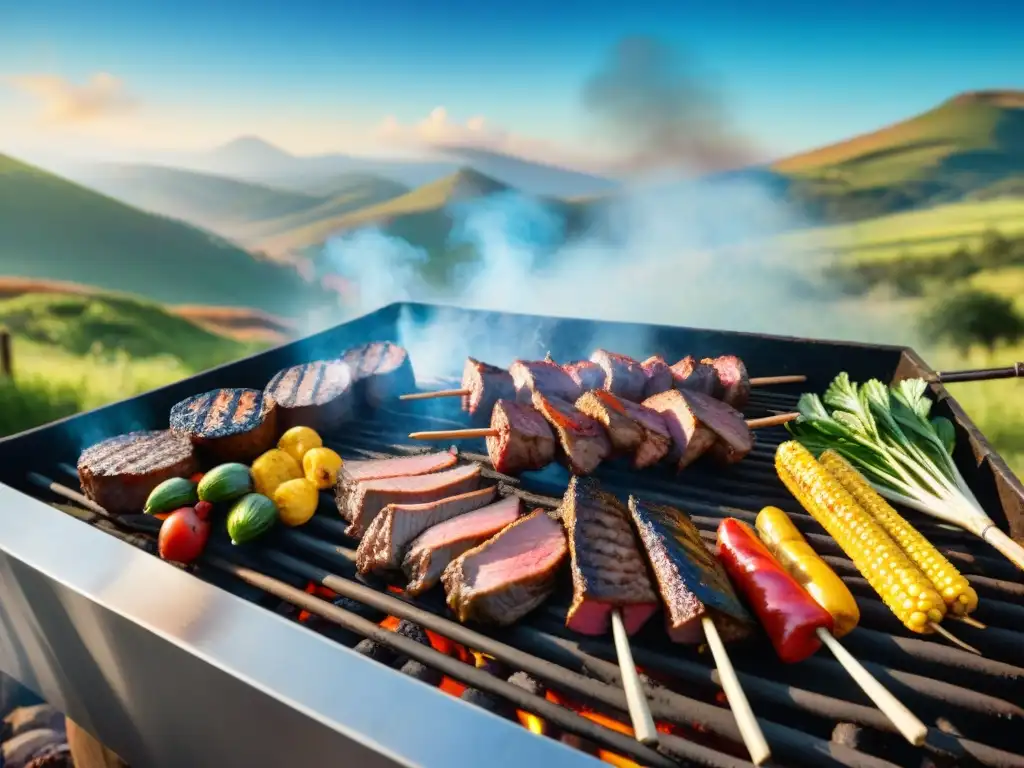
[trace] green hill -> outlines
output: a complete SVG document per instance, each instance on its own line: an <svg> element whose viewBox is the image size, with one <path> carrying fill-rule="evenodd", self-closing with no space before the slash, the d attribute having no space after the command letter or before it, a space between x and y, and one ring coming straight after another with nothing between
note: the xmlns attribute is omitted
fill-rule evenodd
<svg viewBox="0 0 1024 768"><path fill-rule="evenodd" d="M245 306L290 316L305 310L322 295L289 266L258 259L240 248L183 223L141 211L25 163L0 154L0 275L76 282L147 297L163 303Z"/></svg>

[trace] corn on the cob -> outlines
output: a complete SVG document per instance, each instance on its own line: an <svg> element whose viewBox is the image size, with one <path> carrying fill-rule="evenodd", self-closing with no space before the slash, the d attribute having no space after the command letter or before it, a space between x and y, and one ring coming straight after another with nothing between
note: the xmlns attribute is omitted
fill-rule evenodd
<svg viewBox="0 0 1024 768"><path fill-rule="evenodd" d="M955 615L965 616L977 609L978 596L965 577L921 534L894 509L841 455L830 449L822 453L820 462L826 469L885 530L899 545L911 561L922 570L942 597L950 612Z"/></svg>
<svg viewBox="0 0 1024 768"><path fill-rule="evenodd" d="M776 452L775 463L779 477L804 508L825 528L900 621L911 631L922 633L934 631L931 625L942 620L946 611L945 604L928 579L909 559L900 547L883 529L802 445L793 440L780 445Z"/></svg>

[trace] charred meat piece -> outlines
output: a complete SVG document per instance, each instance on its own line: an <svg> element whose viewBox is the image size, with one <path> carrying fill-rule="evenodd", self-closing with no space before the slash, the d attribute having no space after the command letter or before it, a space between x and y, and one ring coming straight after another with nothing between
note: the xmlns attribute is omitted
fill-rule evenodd
<svg viewBox="0 0 1024 768"><path fill-rule="evenodd" d="M611 611L620 608L627 633L634 634L658 610L658 599L650 581L646 563L638 547L627 507L611 494L601 490L594 480L572 477L561 507L563 522L568 533L573 583L573 598L565 624L574 631L587 635L603 635L609 631Z"/></svg>
<svg viewBox="0 0 1024 768"><path fill-rule="evenodd" d="M597 420L606 428L613 448L624 453L632 453L634 467L641 469L654 465L668 455L673 445L672 438L667 425L661 414L643 405L618 398L605 390L597 390L586 394L577 401L576 406L579 410ZM627 420L632 423L633 429L626 426Z"/></svg>
<svg viewBox="0 0 1024 768"><path fill-rule="evenodd" d="M456 464L457 456L453 450L414 456L373 460L363 460L345 461L339 473L335 488L336 504L346 520L347 500L360 481L379 480L397 477L423 475L448 469Z"/></svg>
<svg viewBox="0 0 1024 768"><path fill-rule="evenodd" d="M497 436L486 437L489 458L495 471L507 474L516 475L522 472L543 469L555 459L557 445L554 431L542 414L533 407L510 400L499 400L494 407L490 426L498 432Z"/></svg>
<svg viewBox="0 0 1024 768"><path fill-rule="evenodd" d="M682 511L669 506L651 504L630 496L629 509L651 566L665 608L667 632L672 640L679 643L701 643L704 637L700 619L706 615L712 618L724 641L740 640L751 632L753 621L738 599L721 564L705 545L691 519Z"/></svg>
<svg viewBox="0 0 1024 768"><path fill-rule="evenodd" d="M671 435L673 443L671 455L680 471L709 451L718 439L716 433L696 417L687 395L692 393L677 390L671 390L648 399L642 404L660 413L663 417Z"/></svg>
<svg viewBox="0 0 1024 768"><path fill-rule="evenodd" d="M713 367L717 378L717 386L714 395L719 399L737 409L742 410L749 400L750 390L749 378L744 364L739 358L733 355L724 355L713 359L705 358L701 362Z"/></svg>
<svg viewBox="0 0 1024 768"><path fill-rule="evenodd" d="M198 471L193 445L186 437L175 435L167 430L134 432L107 439L86 449L79 458L77 468L82 490L87 497L113 514L141 513L151 491L161 482L174 477L188 477Z"/></svg>
<svg viewBox="0 0 1024 768"><path fill-rule="evenodd" d="M555 431L561 450L560 458L574 474L585 475L592 473L604 459L611 455L612 447L607 434L599 422L576 409L571 402L534 392L533 405L544 417Z"/></svg>
<svg viewBox="0 0 1024 768"><path fill-rule="evenodd" d="M647 378L641 363L627 356L607 351L599 348L591 356L590 360L601 366L605 374L604 389L624 399L638 402L643 399Z"/></svg>
<svg viewBox="0 0 1024 768"><path fill-rule="evenodd" d="M716 434L716 440L707 452L712 458L727 464L735 463L746 457L754 446L755 438L741 413L726 403L705 395L693 392L683 392L696 420Z"/></svg>
<svg viewBox="0 0 1024 768"><path fill-rule="evenodd" d="M407 594L414 596L418 595L435 585L439 580L443 571L452 560L496 534L518 518L521 506L517 496L509 496L480 509L463 514L429 528L410 544L403 561L403 570L410 581L405 590Z"/></svg>
<svg viewBox="0 0 1024 768"><path fill-rule="evenodd" d="M516 360L508 369L513 379L517 401L527 404L532 402L533 392L540 392L549 396L559 397L571 402L576 400L582 392L579 385L562 367L550 360L536 361L528 361Z"/></svg>
<svg viewBox="0 0 1024 768"><path fill-rule="evenodd" d="M583 393L593 390L604 388L606 378L604 369L597 363L587 360L569 362L562 367L578 385Z"/></svg>
<svg viewBox="0 0 1024 768"><path fill-rule="evenodd" d="M415 389L415 378L408 352L403 348L390 342L373 342L346 350L339 358L351 367L357 396L373 408Z"/></svg>
<svg viewBox="0 0 1024 768"><path fill-rule="evenodd" d="M399 569L407 546L420 534L432 526L490 503L495 498L496 488L490 487L430 502L415 504L390 504L370 524L357 549L357 569L362 573Z"/></svg>
<svg viewBox="0 0 1024 768"><path fill-rule="evenodd" d="M279 371L270 381L264 391L264 396L273 400L278 410L278 427L282 432L294 426L307 426L317 430L334 430L351 414L354 399L351 369L346 363L334 360L313 362L295 366Z"/></svg>
<svg viewBox="0 0 1024 768"><path fill-rule="evenodd" d="M459 556L446 567L442 575L448 604L461 622L473 620L505 626L513 623L540 605L553 591L557 573L568 552L565 534L560 525L539 509L508 526L490 539Z"/></svg>
<svg viewBox="0 0 1024 768"><path fill-rule="evenodd" d="M462 397L462 408L472 416L486 420L490 418L495 404L500 399L515 400L516 391L511 374L507 370L468 357L464 366L461 385L463 389L469 390L470 394Z"/></svg>
<svg viewBox="0 0 1024 768"><path fill-rule="evenodd" d="M719 385L717 375L712 365L702 361L697 361L693 356L686 356L670 368L676 388L699 392L710 395L715 395Z"/></svg>
<svg viewBox="0 0 1024 768"><path fill-rule="evenodd" d="M390 504L414 504L431 502L475 490L479 484L481 469L479 465L472 464L437 473L361 481L343 498L336 498L340 511L350 524L345 533L354 538L359 538L383 509Z"/></svg>
<svg viewBox="0 0 1024 768"><path fill-rule="evenodd" d="M259 390L249 389L219 389L190 397L173 406L170 413L170 427L173 432L188 437L201 453L219 462L236 462L247 463L274 446L278 436L276 404Z"/></svg>
<svg viewBox="0 0 1024 768"><path fill-rule="evenodd" d="M646 379L643 396L650 397L673 388L674 380L671 368L663 357L656 355L648 358L641 363L642 368Z"/></svg>

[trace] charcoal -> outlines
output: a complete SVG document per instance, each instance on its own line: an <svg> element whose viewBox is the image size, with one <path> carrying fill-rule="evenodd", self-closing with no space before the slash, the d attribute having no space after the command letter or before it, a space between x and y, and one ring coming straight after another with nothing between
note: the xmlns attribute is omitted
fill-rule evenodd
<svg viewBox="0 0 1024 768"><path fill-rule="evenodd" d="M423 664L415 660L411 659L403 664L400 669L402 673L435 687L440 685L443 677L442 673Z"/></svg>
<svg viewBox="0 0 1024 768"><path fill-rule="evenodd" d="M392 665L396 660L396 655L392 650L368 638L361 640L353 649L358 653L386 665Z"/></svg>
<svg viewBox="0 0 1024 768"><path fill-rule="evenodd" d="M543 697L545 692L543 686L534 678L524 672L520 671L515 673L508 678L509 683L518 687L527 692L537 696Z"/></svg>
<svg viewBox="0 0 1024 768"><path fill-rule="evenodd" d="M507 667L499 661L493 658L478 654L475 660L475 665L477 668L487 672L493 676L502 679L506 679L510 673Z"/></svg>
<svg viewBox="0 0 1024 768"><path fill-rule="evenodd" d="M488 693L475 688L467 688L462 694L460 698L465 701L480 707L488 711L503 717L511 718L513 714L511 706L503 700Z"/></svg>
<svg viewBox="0 0 1024 768"><path fill-rule="evenodd" d="M430 640L424 629L420 626L407 620L402 620L395 629L395 633L415 641L425 646L432 647Z"/></svg>
<svg viewBox="0 0 1024 768"><path fill-rule="evenodd" d="M364 619L373 623L378 624L386 618L386 614L378 609L369 606L347 597L339 597L333 600L333 605L339 608L352 613Z"/></svg>

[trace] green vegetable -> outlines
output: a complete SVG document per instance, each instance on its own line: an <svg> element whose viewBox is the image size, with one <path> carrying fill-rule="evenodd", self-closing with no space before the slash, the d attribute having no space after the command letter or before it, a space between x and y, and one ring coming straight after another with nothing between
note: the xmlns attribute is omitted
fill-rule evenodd
<svg viewBox="0 0 1024 768"><path fill-rule="evenodd" d="M272 500L265 496L255 493L250 493L237 500L230 511L227 518L227 530L233 544L238 544L250 541L264 534L274 525L278 518L278 512Z"/></svg>
<svg viewBox="0 0 1024 768"><path fill-rule="evenodd" d="M845 372L839 374L820 398L814 394L803 394L799 403L800 417L786 426L790 433L816 456L830 448L841 454L865 476L879 493L890 500L962 527L986 540L1024 570L1024 549L1001 531L983 510L952 460L956 428L944 417L929 418L932 402L925 395L927 384L923 379L904 380L891 388L874 379L857 386Z"/></svg>
<svg viewBox="0 0 1024 768"><path fill-rule="evenodd" d="M204 475L198 486L198 494L199 500L215 503L230 501L252 491L252 480L249 468L241 463L230 463L217 466Z"/></svg>
<svg viewBox="0 0 1024 768"><path fill-rule="evenodd" d="M182 507L193 506L198 500L196 484L185 478L176 477L164 481L155 487L149 494L143 510L145 514L160 514L172 511Z"/></svg>

